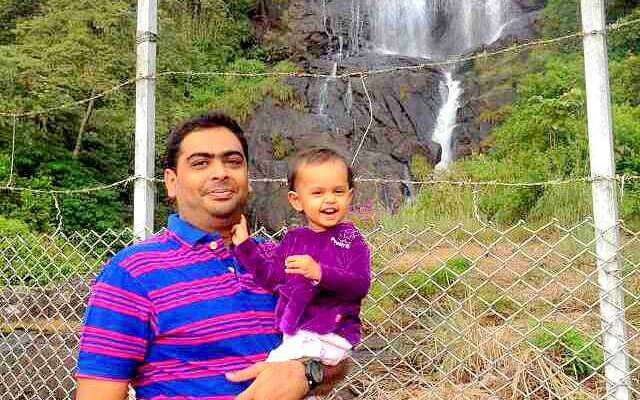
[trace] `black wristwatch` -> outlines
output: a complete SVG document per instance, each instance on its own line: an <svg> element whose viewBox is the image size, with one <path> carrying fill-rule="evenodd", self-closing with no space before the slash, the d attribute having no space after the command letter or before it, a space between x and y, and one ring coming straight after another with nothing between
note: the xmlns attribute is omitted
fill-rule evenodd
<svg viewBox="0 0 640 400"><path fill-rule="evenodd" d="M324 370L323 365L320 361L313 359L308 359L303 361L305 372L305 377L307 381L310 391L314 389L323 382L324 376Z"/></svg>

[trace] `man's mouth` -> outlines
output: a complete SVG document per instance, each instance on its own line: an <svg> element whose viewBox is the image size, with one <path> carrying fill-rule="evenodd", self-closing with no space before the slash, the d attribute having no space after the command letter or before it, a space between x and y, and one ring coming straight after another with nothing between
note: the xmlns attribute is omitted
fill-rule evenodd
<svg viewBox="0 0 640 400"><path fill-rule="evenodd" d="M218 188L216 189L209 190L206 192L206 196L214 199L215 200L224 200L229 199L234 196L235 191L229 188Z"/></svg>

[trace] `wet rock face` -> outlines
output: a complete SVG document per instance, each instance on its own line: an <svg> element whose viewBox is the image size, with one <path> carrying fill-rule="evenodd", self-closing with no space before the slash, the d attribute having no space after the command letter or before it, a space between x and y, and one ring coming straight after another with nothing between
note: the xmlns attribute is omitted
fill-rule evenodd
<svg viewBox="0 0 640 400"><path fill-rule="evenodd" d="M366 0L265 0L258 3L257 31L265 47L274 51L273 59L292 59L306 72L325 75L335 74L335 78L292 78L287 82L296 90L296 106L283 106L268 98L245 124L252 152L252 176L259 178L286 178L288 160L295 151L313 145L329 146L341 150L350 160L367 132L354 168L356 176L413 180L408 167L413 156L422 156L434 165L440 160L441 148L432 138L439 111L445 99L440 87L444 79L443 71L435 69L407 70L366 76L366 90L359 75L341 78L346 73L410 66L424 63L426 59L376 54L371 49L371 31ZM464 84L465 92L458 115L458 122L453 139L455 156L460 157L477 151L492 128L491 124L476 122L484 107L498 107L513 100L513 92L496 92L488 105L486 98L492 82L472 80ZM255 183L250 213L255 223L275 229L296 219L286 201L287 187L280 183ZM411 189L400 184L373 185L362 183L357 189L356 201L373 200L391 210L400 205L403 199L413 194ZM521 17L504 28L503 41L494 45L532 36L535 12L544 4L542 0L514 0L513 5L523 11ZM370 125L370 108L373 112L373 120Z"/></svg>
<svg viewBox="0 0 640 400"><path fill-rule="evenodd" d="M295 151L311 146L329 146L342 152L350 162L365 134L364 143L359 153L354 168L355 175L362 177L382 177L390 179L412 179L407 170L412 157L419 154L434 164L439 157L440 146L430 140L441 98L437 83L443 76L438 71L426 70L368 76L365 80L366 92L361 78L291 79L288 83L295 88L298 97L303 103L302 111L280 106L268 98L256 111L246 127L253 159L252 176L270 178L287 176L287 160ZM273 228L281 226L283 221L289 221L293 218L286 203L286 187L281 184L267 184L259 183L254 185L256 194L253 204L253 213L259 221ZM401 184L378 185L362 184L357 188L357 199L377 199L390 209L396 208L410 191ZM355 66L367 60L353 60Z"/></svg>

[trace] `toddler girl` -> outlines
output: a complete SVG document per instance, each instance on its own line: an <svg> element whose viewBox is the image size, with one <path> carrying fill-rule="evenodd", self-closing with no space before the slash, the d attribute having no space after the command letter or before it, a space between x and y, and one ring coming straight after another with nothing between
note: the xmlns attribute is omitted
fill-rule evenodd
<svg viewBox="0 0 640 400"><path fill-rule="evenodd" d="M257 283L275 292L279 296L276 308L276 321L283 334L283 343L271 352L267 361L283 361L306 357L320 359L324 364L335 365L349 355L350 351L360 340L360 305L370 286L370 253L363 237L353 224L344 221L353 195L353 174L343 157L333 150L325 148L312 148L297 154L290 164L288 201L295 210L304 214L308 226L289 230L279 245L271 243L259 243L250 238L244 215L239 225L234 226L232 240L235 246L234 251L240 263L252 273Z"/></svg>

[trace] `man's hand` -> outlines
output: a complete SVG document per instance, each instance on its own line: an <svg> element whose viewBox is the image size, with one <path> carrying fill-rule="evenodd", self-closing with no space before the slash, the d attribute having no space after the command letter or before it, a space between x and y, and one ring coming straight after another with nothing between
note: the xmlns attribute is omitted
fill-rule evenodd
<svg viewBox="0 0 640 400"><path fill-rule="evenodd" d="M308 391L308 385L305 376L304 367L301 361L286 361L269 363L263 362L257 363L247 368L231 373L226 374L227 379L233 382L240 382L256 378L254 382L244 391L236 397L236 400L299 400L305 397Z"/></svg>
<svg viewBox="0 0 640 400"><path fill-rule="evenodd" d="M249 238L249 233L246 219L243 214L239 223L233 226L231 230L232 236L232 243L236 246L238 246Z"/></svg>
<svg viewBox="0 0 640 400"><path fill-rule="evenodd" d="M321 278L321 270L320 266L313 258L308 255L294 255L286 258L285 263L285 272L291 274L298 274L303 276L308 279L319 282Z"/></svg>

